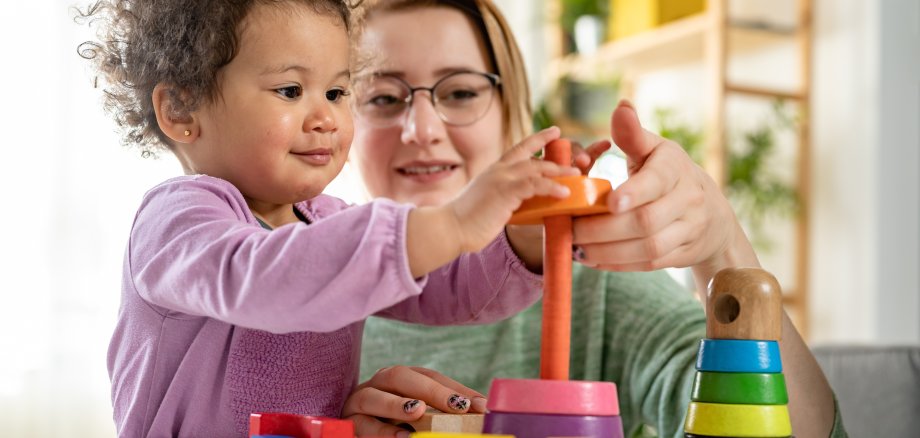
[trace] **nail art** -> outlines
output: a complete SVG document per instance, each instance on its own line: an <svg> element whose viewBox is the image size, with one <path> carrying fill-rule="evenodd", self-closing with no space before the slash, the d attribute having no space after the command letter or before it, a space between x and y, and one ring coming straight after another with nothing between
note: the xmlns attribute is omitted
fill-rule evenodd
<svg viewBox="0 0 920 438"><path fill-rule="evenodd" d="M576 261L583 261L585 258L585 253L584 249L579 246L577 246L573 245L573 259Z"/></svg>
<svg viewBox="0 0 920 438"><path fill-rule="evenodd" d="M453 409L459 411L464 410L468 408L470 403L469 399L468 399L457 394L454 394L449 397L448 402L448 406Z"/></svg>
<svg viewBox="0 0 920 438"><path fill-rule="evenodd" d="M413 400L408 401L403 405L404 412L409 413L413 412L420 404L420 402L417 398Z"/></svg>

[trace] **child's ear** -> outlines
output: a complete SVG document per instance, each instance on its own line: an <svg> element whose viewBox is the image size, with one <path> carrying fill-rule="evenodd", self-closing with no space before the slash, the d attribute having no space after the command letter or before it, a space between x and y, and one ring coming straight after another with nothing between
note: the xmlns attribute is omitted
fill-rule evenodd
<svg viewBox="0 0 920 438"><path fill-rule="evenodd" d="M174 100L176 95L175 91L167 84L160 83L155 86L152 95L152 101L158 125L161 131L174 142L187 144L191 143L197 138L200 132L197 119L193 114L185 111L176 111L183 106Z"/></svg>

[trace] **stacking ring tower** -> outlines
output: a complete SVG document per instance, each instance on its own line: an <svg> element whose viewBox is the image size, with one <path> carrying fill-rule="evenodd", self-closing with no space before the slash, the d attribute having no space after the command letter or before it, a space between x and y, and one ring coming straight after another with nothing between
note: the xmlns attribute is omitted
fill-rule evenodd
<svg viewBox="0 0 920 438"><path fill-rule="evenodd" d="M623 438L623 431L619 411L616 384L608 382L569 381L569 366L571 322L572 246L572 217L608 212L605 199L611 190L609 181L581 176L573 176L556 179L570 189L571 195L565 199L537 197L525 201L511 219L510 224L544 224L544 284L540 379L494 379L490 388L483 428L484 433L513 435L520 438L574 437ZM571 143L561 138L548 144L545 149L545 159L566 166L571 164Z"/></svg>
<svg viewBox="0 0 920 438"><path fill-rule="evenodd" d="M782 320L781 290L775 278L765 270L750 268L735 268L719 271L711 282L707 304L707 338L701 340L696 363L697 372L693 385L684 428L686 438L713 437L788 437L792 434L787 405L788 401L778 342L781 336Z"/></svg>

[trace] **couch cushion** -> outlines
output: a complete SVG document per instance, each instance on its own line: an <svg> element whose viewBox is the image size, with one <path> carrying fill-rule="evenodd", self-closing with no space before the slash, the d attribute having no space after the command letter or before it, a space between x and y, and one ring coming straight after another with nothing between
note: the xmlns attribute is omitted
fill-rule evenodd
<svg viewBox="0 0 920 438"><path fill-rule="evenodd" d="M825 373L836 395L845 427L851 437L920 437L920 346L905 347L901 346L870 347L858 346L822 346L813 349L814 354Z"/></svg>

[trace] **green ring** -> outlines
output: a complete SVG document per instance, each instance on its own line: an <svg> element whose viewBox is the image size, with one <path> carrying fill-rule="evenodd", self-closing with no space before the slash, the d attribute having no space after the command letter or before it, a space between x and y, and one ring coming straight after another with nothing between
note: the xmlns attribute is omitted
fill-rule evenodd
<svg viewBox="0 0 920 438"><path fill-rule="evenodd" d="M734 404L785 405L788 401L784 376L782 373L727 373L698 371L693 384L691 396L692 401L712 403Z"/></svg>

